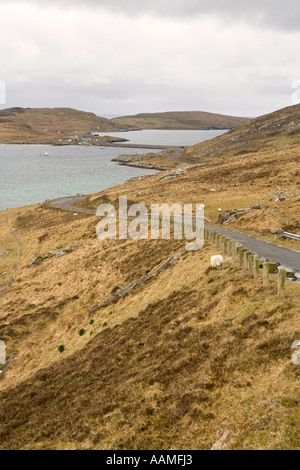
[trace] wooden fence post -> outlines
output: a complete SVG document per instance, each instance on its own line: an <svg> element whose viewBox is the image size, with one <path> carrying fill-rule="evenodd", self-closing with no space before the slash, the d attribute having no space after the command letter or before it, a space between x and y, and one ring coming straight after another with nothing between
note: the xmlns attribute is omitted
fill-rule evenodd
<svg viewBox="0 0 300 470"><path fill-rule="evenodd" d="M252 253L248 256L248 269L250 277L253 277L253 273L254 257Z"/></svg>
<svg viewBox="0 0 300 470"><path fill-rule="evenodd" d="M244 270L245 272L249 272L249 256L253 253L251 252L250 252L246 250L245 250L243 254L243 264Z"/></svg>
<svg viewBox="0 0 300 470"><path fill-rule="evenodd" d="M237 246L236 251L236 259L238 263L239 265L240 263L240 253L242 249L242 248L241 246Z"/></svg>
<svg viewBox="0 0 300 470"><path fill-rule="evenodd" d="M254 256L254 260L253 271L254 279L258 279L259 277L259 271L260 261L258 256L256 255Z"/></svg>
<svg viewBox="0 0 300 470"><path fill-rule="evenodd" d="M229 249L228 247L229 243L229 239L227 238L225 238L224 241L224 253L225 255L228 254Z"/></svg>
<svg viewBox="0 0 300 470"><path fill-rule="evenodd" d="M233 247L234 257L234 258L237 263L238 260L238 250L239 246L238 243L234 243Z"/></svg>
<svg viewBox="0 0 300 470"><path fill-rule="evenodd" d="M280 298L281 297L283 293L285 288L286 276L286 271L284 268L280 268L279 270L278 281L278 298Z"/></svg>
<svg viewBox="0 0 300 470"><path fill-rule="evenodd" d="M244 254L247 250L245 248L241 247L239 251L239 266L242 267L243 265L243 258Z"/></svg>
<svg viewBox="0 0 300 470"><path fill-rule="evenodd" d="M221 249L223 252L224 254L225 246L225 238L222 234L221 241Z"/></svg>
<svg viewBox="0 0 300 470"><path fill-rule="evenodd" d="M269 271L271 274L275 274L277 270L277 263L273 261L269 262Z"/></svg>
<svg viewBox="0 0 300 470"><path fill-rule="evenodd" d="M229 255L230 257L231 253L231 241L228 237L227 239L226 246L226 250L225 254Z"/></svg>
<svg viewBox="0 0 300 470"><path fill-rule="evenodd" d="M264 263L263 264L263 286L265 287L269 286L269 264L270 263L266 262Z"/></svg>

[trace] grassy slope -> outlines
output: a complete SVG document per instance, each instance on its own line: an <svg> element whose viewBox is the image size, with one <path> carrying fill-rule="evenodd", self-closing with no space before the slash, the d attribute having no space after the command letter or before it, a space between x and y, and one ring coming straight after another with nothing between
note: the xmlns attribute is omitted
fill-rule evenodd
<svg viewBox="0 0 300 470"><path fill-rule="evenodd" d="M23 263L14 287L1 301L1 337L7 341L10 363L1 378L1 448L115 448L209 448L223 432L229 430L231 434L227 446L234 448L297 448L299 430L299 368L291 364L291 344L299 335L299 286L288 284L285 300L276 300L276 279L272 280L270 288L263 290L260 281L248 280L234 264L216 272L209 269L209 258L216 250L209 244L199 253L180 252L180 260L160 275L156 275L138 290L111 306L102 309L91 317L87 309L106 297L117 286L126 286L154 266L158 266L171 254L182 247L179 242L116 242L101 244L94 238L95 220L83 217L74 221L74 216L41 208L25 212L17 225L24 241ZM33 255L64 244L74 244L79 238L83 244L74 253L35 268L28 268L28 262ZM66 352L61 356L56 349L59 344L66 344ZM77 331L84 327L88 332L80 338ZM38 218L40 230L32 232ZM115 256L121 246L124 251L120 256ZM88 325L91 318L95 320L94 326Z"/></svg>
<svg viewBox="0 0 300 470"><path fill-rule="evenodd" d="M0 338L7 342L9 363L0 376L0 448L127 449L155 448L178 449L188 448L207 449L226 431L231 432L224 448L243 449L299 449L300 368L291 363L291 343L300 338L300 290L298 284L288 283L284 299L276 299L276 277L272 278L270 287L262 289L262 279L253 282L229 258L224 269L214 271L209 268L210 256L217 253L215 246L208 244L198 253L186 252L181 241L108 241L101 244L95 237L96 218L83 215L76 216L44 206L20 209L21 214L10 219L22 242L22 258L13 288L0 299ZM240 156L213 157L179 177L162 182L163 174L144 178L90 197L85 206L96 208L100 203L115 202L120 194L126 194L130 202L206 202L206 215L216 221L219 208L247 207L251 202L267 202L270 207L244 216L235 223L235 228L266 236L269 229L277 227L285 216L296 222L300 212L300 183L298 170L299 144L283 148L276 147ZM90 308L108 298L117 287L125 287L142 276L151 268L154 275L136 290L113 304L89 315ZM28 266L33 257L63 246L74 246L81 241L75 251L61 258L48 261L34 268ZM160 274L155 271L174 251L179 251L179 260ZM286 201L277 204L271 194L278 187L291 193ZM8 234L0 231L0 248L8 244ZM61 343L67 347L65 353L59 354L57 348ZM80 328L86 328L85 336L77 335Z"/></svg>
<svg viewBox="0 0 300 470"><path fill-rule="evenodd" d="M134 127L144 129L215 129L228 129L235 128L244 124L250 120L246 118L235 117L216 114L203 112L194 112L173 112L144 114L140 114L133 116L126 116L118 118L114 118L112 121L122 127Z"/></svg>
<svg viewBox="0 0 300 470"><path fill-rule="evenodd" d="M45 142L55 141L68 138L73 134L79 134L91 131L108 131L119 130L118 126L107 119L98 117L94 114L67 108L43 109L38 108L34 109L14 108L0 111L0 143ZM42 130L47 128L47 131Z"/></svg>
<svg viewBox="0 0 300 470"><path fill-rule="evenodd" d="M0 252L3 252L0 256L0 292L1 290L1 286L9 281L10 277L11 269L14 263L17 263L18 247L16 240L10 233L9 227L6 222L6 218L10 219L16 216L14 215L19 212L19 209L13 209L9 210L0 212L1 241L0 248ZM5 253L4 250L8 250Z"/></svg>
<svg viewBox="0 0 300 470"><path fill-rule="evenodd" d="M271 114L260 117L239 128L208 142L204 142L187 149L185 153L185 161L189 161L198 162L204 158L211 157L215 157L219 155L240 155L251 152L254 153L261 149L275 150L280 147L287 148L292 144L300 142L300 105L286 108Z"/></svg>

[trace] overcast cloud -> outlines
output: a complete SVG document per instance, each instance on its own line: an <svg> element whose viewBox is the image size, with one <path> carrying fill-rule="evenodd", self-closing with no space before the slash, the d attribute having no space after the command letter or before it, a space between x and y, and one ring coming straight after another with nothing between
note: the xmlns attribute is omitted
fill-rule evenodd
<svg viewBox="0 0 300 470"><path fill-rule="evenodd" d="M7 92L6 107L17 106L45 107L68 106L108 115L174 110L204 110L236 115L255 116L292 104L299 95L300 71L299 47L300 39L300 9L298 1L290 0L284 3L276 0L253 1L245 6L245 2L217 0L212 3L196 0L96 0L77 1L57 0L39 2L35 0L0 0L0 80L5 81Z"/></svg>

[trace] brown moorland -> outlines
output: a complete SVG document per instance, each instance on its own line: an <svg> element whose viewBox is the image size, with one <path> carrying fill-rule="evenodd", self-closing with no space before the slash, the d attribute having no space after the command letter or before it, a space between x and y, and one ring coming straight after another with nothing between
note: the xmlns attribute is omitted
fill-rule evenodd
<svg viewBox="0 0 300 470"><path fill-rule="evenodd" d="M261 278L255 281L246 275L229 256L221 269L210 269L210 256L217 253L215 245L207 242L200 252L186 252L183 241L167 240L119 240L100 242L96 236L97 217L64 211L43 204L1 213L0 249L10 248L10 252L0 258L0 270L8 270L17 255L17 246L4 225L5 215L21 240L22 248L19 266L12 287L0 299L0 339L6 341L8 362L0 377L0 449L209 449L224 435L228 436L222 447L226 449L299 449L300 414L299 367L291 362L292 343L300 338L300 286L289 281L283 298L276 297L277 276L271 275L271 286L263 288ZM300 196L299 145L297 141L281 144L285 134L278 129L271 146L271 137L254 152L242 153L216 150L216 154L187 163L184 152L178 160L180 172L174 175L174 168L153 176L147 176L90 196L80 206L95 209L101 202L117 204L119 195L127 195L129 203L205 203L207 216L216 224L220 207L223 211L257 205L257 209L238 218L229 226L275 242L272 229L290 227L299 233ZM53 258L31 265L32 259L62 247L72 247L72 251L59 258ZM116 294L147 274L146 280L124 296ZM175 253L180 258L161 272L157 269ZM280 240L278 243L300 250L296 242ZM186 149L189 159L198 149ZM62 354L57 350L62 344L66 348ZM289 110L292 115L298 107Z"/></svg>
<svg viewBox="0 0 300 470"><path fill-rule="evenodd" d="M53 143L70 139L92 131L105 132L121 130L119 126L108 119L99 117L94 114L67 108L12 108L10 109L0 110L0 143Z"/></svg>
<svg viewBox="0 0 300 470"><path fill-rule="evenodd" d="M262 149L271 151L280 148L287 148L292 144L300 142L300 104L294 106L285 108L270 114L265 115L251 121L243 126L229 132L224 135L210 141L201 143L187 149L184 155L184 160L196 162L203 161L204 158L211 157L223 156L227 154L240 156L244 154L254 153Z"/></svg>
<svg viewBox="0 0 300 470"><path fill-rule="evenodd" d="M250 118L237 117L198 111L188 111L186 112L145 113L132 116L124 116L112 119L112 122L117 124L123 128L130 127L144 129L158 129L181 130L196 130L219 129L233 129L249 122Z"/></svg>

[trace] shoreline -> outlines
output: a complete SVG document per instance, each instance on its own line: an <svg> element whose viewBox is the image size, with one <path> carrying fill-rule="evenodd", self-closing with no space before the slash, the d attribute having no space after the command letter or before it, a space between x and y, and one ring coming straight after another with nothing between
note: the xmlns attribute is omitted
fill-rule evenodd
<svg viewBox="0 0 300 470"><path fill-rule="evenodd" d="M42 201L34 202L29 204L17 206L13 206L1 209L0 207L0 213L2 213L13 210L26 209L28 208L45 204L48 204L49 202L61 199L67 199L77 197L88 197L98 191L93 191L87 194L78 193L74 196L75 195L62 196L58 196L53 199L46 199ZM132 178L137 178L150 177L155 175L157 173L150 173L152 174L138 176L127 179L122 183L118 183L103 189L97 192L106 191L123 184L130 182ZM159 172L160 171L164 171L163 169L151 168L146 166L144 167L137 165L124 164L123 166L127 166L132 167L139 168L142 170L147 169Z"/></svg>
<svg viewBox="0 0 300 470"><path fill-rule="evenodd" d="M88 143L82 142L84 143L77 143L73 142L69 143L47 142L11 142L7 143L3 142L0 142L0 146L3 145L30 145L41 146L64 147L74 146L85 147L94 147L125 148L132 148L143 149L147 150L148 149L159 150L176 149L183 148L182 146L166 145L139 144L125 144L129 141L125 139L125 140L117 142L108 142Z"/></svg>
<svg viewBox="0 0 300 470"><path fill-rule="evenodd" d="M127 162L117 162L119 166L124 166L136 168L154 170L160 172L166 171L170 169L169 168L156 165L150 165L142 164ZM110 160L113 161L115 160Z"/></svg>
<svg viewBox="0 0 300 470"><path fill-rule="evenodd" d="M132 178L141 178L154 175L160 172L168 171L170 168L166 166L150 163L148 166L145 162L147 161L147 156L154 158L157 153L149 154L145 153L141 154L128 155L122 154L111 159L110 161L120 166L124 166L143 170L147 170L155 172L148 175L132 176ZM177 154L185 148L185 146L165 146L133 144L115 144L106 142L106 144L100 143L96 145L79 144L74 142L65 144L41 143L36 142L34 143L9 143L11 144L0 143L0 145L22 145L51 146L68 146L85 147L90 146L119 148L129 148L161 150L161 152L171 150L177 151ZM35 201L26 205L19 205L7 207L0 210L2 212L10 210L30 207L43 204L53 199L47 199L39 201ZM120 184L125 184L131 180L131 177L121 183L117 183L107 187L100 191L111 189ZM69 198L74 196L55 195L55 198ZM93 190L86 195L94 194ZM174 157L168 157L172 159Z"/></svg>

